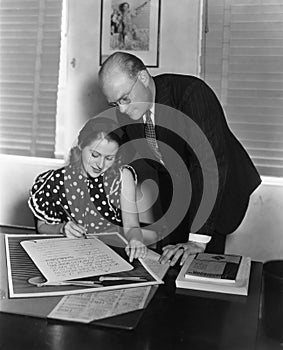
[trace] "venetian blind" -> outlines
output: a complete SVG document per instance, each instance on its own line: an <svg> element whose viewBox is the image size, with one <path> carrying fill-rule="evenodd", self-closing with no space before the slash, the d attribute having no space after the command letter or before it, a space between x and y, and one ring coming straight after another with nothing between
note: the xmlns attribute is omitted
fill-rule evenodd
<svg viewBox="0 0 283 350"><path fill-rule="evenodd" d="M249 153L261 175L274 176L283 176L283 2L279 0L207 0L208 32L205 36L205 63L203 67L203 77L215 91L220 99L225 110L229 125Z"/></svg>
<svg viewBox="0 0 283 350"><path fill-rule="evenodd" d="M1 0L0 5L0 44L1 49L0 88L0 149L1 153L31 156L54 157L56 116L56 109L60 48L62 4L62 0Z"/></svg>

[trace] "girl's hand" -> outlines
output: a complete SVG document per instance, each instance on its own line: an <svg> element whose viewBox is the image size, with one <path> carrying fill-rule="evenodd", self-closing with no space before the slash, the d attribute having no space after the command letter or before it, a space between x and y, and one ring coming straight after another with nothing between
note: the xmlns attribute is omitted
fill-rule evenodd
<svg viewBox="0 0 283 350"><path fill-rule="evenodd" d="M125 249L126 252L129 257L129 261L131 262L134 260L132 259L141 258L145 258L147 254L147 248L142 242L138 240L133 238L134 239L131 239Z"/></svg>
<svg viewBox="0 0 283 350"><path fill-rule="evenodd" d="M81 225L77 224L72 221L69 221L64 224L62 231L63 235L68 238L81 238L85 236L86 234L86 229Z"/></svg>

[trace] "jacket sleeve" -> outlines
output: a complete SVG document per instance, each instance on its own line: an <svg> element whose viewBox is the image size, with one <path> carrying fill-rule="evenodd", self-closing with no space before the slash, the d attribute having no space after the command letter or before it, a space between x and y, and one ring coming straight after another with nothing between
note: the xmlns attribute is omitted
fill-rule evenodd
<svg viewBox="0 0 283 350"><path fill-rule="evenodd" d="M229 164L229 160L226 152L227 146L225 133L228 128L222 108L214 92L202 81L198 79L186 88L178 109L187 115L192 120L186 122L192 125L191 121L196 124L196 128L188 127L186 129L190 149L194 152L198 162L193 162L190 168L190 172L193 182L193 193L192 200L195 201L194 210L194 218L192 224L191 231L208 235L212 235L215 230L215 224L219 214L219 210L223 196ZM207 212L210 213L205 222L203 218L207 216ZM211 147L211 151L207 150Z"/></svg>

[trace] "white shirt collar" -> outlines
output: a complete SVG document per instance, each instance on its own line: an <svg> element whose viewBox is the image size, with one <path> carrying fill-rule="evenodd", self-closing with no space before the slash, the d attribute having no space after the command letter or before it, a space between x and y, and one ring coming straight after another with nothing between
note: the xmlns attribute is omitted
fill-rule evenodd
<svg viewBox="0 0 283 350"><path fill-rule="evenodd" d="M154 100L155 102L155 98L156 90L154 82L153 84L153 100L151 108L149 109L151 113L151 118L154 125L155 125L155 105ZM146 113L145 115L144 113L143 118L144 123L146 123Z"/></svg>
<svg viewBox="0 0 283 350"><path fill-rule="evenodd" d="M154 125L155 125L155 104L153 103L152 107L149 109L151 113L151 118ZM145 115L144 113L143 118L144 123L146 123L146 113Z"/></svg>

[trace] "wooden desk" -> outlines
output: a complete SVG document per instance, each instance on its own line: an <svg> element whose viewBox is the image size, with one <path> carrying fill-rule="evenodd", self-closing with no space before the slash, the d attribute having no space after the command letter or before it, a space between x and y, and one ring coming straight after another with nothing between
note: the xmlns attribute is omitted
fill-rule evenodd
<svg viewBox="0 0 283 350"><path fill-rule="evenodd" d="M174 269L170 269L165 279L165 285L161 286L145 311L136 329L131 331L107 328L90 325L57 321L49 321L45 319L4 313L0 313L0 349L59 350L86 350L90 349L117 350L154 350L158 349L167 350L191 349L228 350L250 350L255 349L256 343L261 285L262 264L253 262L251 274L250 288L248 297L207 293L203 293L175 290L174 281L178 271Z"/></svg>

